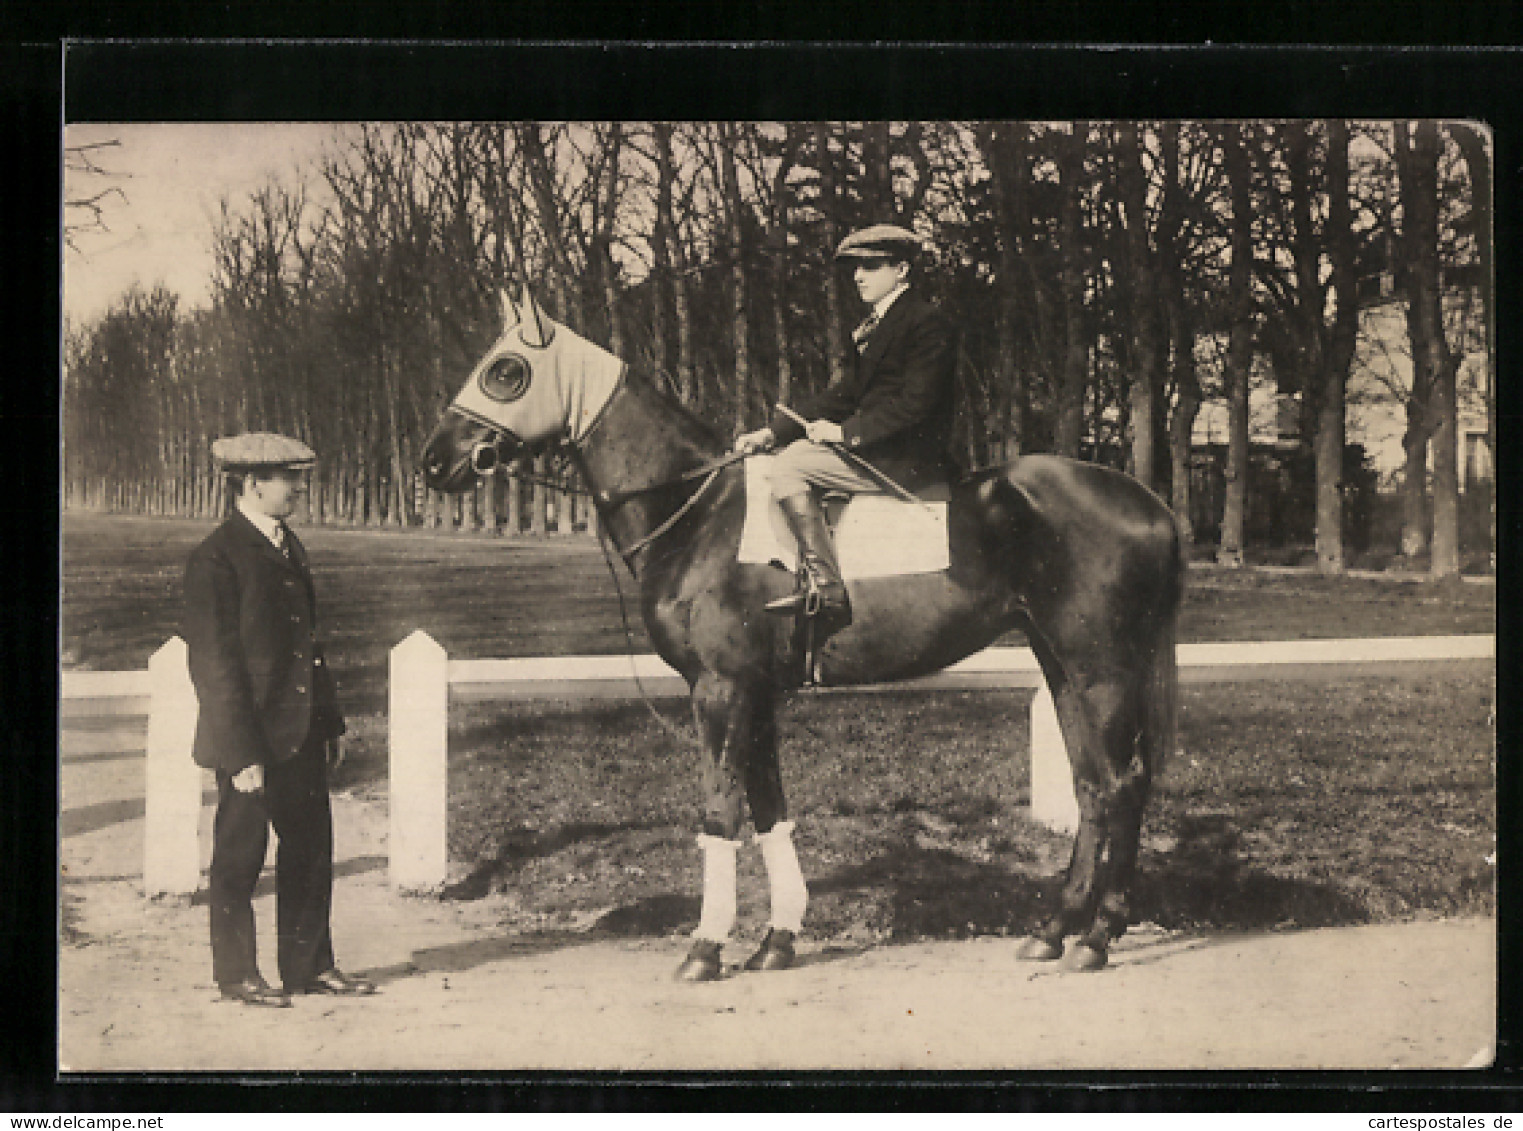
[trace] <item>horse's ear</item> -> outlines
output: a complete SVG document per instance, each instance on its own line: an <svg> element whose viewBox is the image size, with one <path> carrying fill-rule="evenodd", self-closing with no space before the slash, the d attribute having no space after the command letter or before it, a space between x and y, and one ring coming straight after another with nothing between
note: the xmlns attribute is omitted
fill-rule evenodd
<svg viewBox="0 0 1523 1131"><path fill-rule="evenodd" d="M536 348L544 348L548 346L553 336L553 325L543 311L529 287L525 285L522 291L522 308L520 312L521 321L524 327L522 333L525 343Z"/></svg>
<svg viewBox="0 0 1523 1131"><path fill-rule="evenodd" d="M507 289L502 287L500 294L503 318L503 332L509 331L522 321L521 314Z"/></svg>

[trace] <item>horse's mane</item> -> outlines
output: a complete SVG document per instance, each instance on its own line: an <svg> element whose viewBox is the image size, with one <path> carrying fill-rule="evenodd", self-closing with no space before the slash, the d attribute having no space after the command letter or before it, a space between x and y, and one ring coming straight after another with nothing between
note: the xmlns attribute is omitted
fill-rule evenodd
<svg viewBox="0 0 1523 1131"><path fill-rule="evenodd" d="M657 401L680 419L684 436L697 447L710 449L702 454L713 455L727 448L728 444L719 429L682 403L662 385L651 379L647 372L635 366L626 365L626 382L632 389Z"/></svg>

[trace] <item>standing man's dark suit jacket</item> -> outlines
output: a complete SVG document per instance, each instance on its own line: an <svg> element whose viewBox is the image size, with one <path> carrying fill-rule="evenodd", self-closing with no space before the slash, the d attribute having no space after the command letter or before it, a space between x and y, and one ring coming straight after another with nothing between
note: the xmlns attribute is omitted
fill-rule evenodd
<svg viewBox="0 0 1523 1131"><path fill-rule="evenodd" d="M289 560L237 509L191 555L185 576L186 611L183 633L188 645L190 674L200 703L192 756L198 765L234 774L255 763L268 765L295 756L309 735L320 742L334 739L345 731L333 681L317 639L315 595L305 551L293 533L288 536Z"/></svg>
<svg viewBox="0 0 1523 1131"><path fill-rule="evenodd" d="M844 379L798 410L807 420L826 419L842 425L844 444L906 488L941 480L948 474L955 403L956 340L952 324L937 308L917 296L912 288L894 300ZM779 412L769 424L780 448L803 436L803 428Z"/></svg>

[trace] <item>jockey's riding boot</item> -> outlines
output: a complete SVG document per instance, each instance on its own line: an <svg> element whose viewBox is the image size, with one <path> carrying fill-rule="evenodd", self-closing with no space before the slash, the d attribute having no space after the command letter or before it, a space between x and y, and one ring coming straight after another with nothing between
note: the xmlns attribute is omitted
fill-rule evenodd
<svg viewBox="0 0 1523 1131"><path fill-rule="evenodd" d="M823 617L833 631L851 623L850 603L841 574L829 528L824 513L812 492L806 491L779 501L782 511L799 544L802 581L795 592L766 604L766 611L785 615L804 614Z"/></svg>

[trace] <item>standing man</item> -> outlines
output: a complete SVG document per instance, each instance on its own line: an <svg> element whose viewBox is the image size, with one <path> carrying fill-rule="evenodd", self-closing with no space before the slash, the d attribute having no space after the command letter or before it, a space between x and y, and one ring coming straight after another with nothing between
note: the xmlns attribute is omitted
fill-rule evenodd
<svg viewBox="0 0 1523 1131"><path fill-rule="evenodd" d="M223 998L255 1006L287 1006L295 993L362 994L374 992L373 984L338 971L331 948L332 829L327 770L342 757L338 742L345 729L333 680L317 640L315 592L304 548L286 525L317 457L305 443L271 433L252 433L216 440L212 449L236 502L229 517L191 553L184 579L184 632L199 709L192 756L198 765L215 770L219 797L209 882L213 974ZM262 977L257 962L252 895L264 863L271 824L277 834L277 962L284 989L276 990Z"/></svg>
<svg viewBox="0 0 1523 1131"><path fill-rule="evenodd" d="M834 258L854 262L854 282L869 314L853 333L855 352L847 377L799 410L807 427L780 410L767 427L738 437L736 451L751 452L782 448L771 467L771 489L800 545L800 589L769 604L767 610L790 615L816 606L825 634L851 623L850 605L827 524L814 490L835 489L853 493L883 491L881 484L840 453L841 448L860 457L909 490L947 477L955 404L955 335L947 318L910 289L912 266L921 246L916 235L900 226L881 224L852 233L839 245Z"/></svg>

